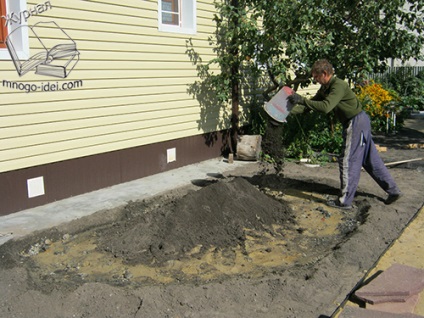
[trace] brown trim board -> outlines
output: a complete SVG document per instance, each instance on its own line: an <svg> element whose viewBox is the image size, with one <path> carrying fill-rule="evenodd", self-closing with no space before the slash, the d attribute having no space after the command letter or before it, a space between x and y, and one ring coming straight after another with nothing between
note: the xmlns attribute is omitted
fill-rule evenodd
<svg viewBox="0 0 424 318"><path fill-rule="evenodd" d="M200 135L169 141L90 156L7 172L0 173L0 215L5 215L42 205L74 196L159 173L220 156L223 152L224 146L224 133L216 133L212 143L210 136ZM40 194L33 190L30 198L27 182L35 179L39 180L42 176L42 185L44 194ZM175 148L176 160L167 164L167 150Z"/></svg>

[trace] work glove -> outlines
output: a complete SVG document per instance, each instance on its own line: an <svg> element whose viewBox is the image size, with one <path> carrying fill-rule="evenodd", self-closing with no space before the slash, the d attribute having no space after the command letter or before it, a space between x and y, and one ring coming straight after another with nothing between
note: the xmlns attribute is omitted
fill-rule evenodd
<svg viewBox="0 0 424 318"><path fill-rule="evenodd" d="M303 103L304 98L300 95L296 93L293 94L287 97L287 100L293 105L299 104Z"/></svg>
<svg viewBox="0 0 424 318"><path fill-rule="evenodd" d="M291 115L294 115L303 114L306 108L306 106L297 104L297 105L292 106L290 110L289 110Z"/></svg>
<svg viewBox="0 0 424 318"><path fill-rule="evenodd" d="M297 104L298 105L294 105L290 110L290 114L293 115L303 114L307 114L312 111L311 110L310 108L303 105Z"/></svg>

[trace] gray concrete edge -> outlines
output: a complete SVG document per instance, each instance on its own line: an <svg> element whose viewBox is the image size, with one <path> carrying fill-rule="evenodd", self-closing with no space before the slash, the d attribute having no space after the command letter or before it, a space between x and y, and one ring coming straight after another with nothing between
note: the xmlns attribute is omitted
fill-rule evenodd
<svg viewBox="0 0 424 318"><path fill-rule="evenodd" d="M228 163L226 159L219 157L168 171L121 184L65 199L37 207L21 211L0 217L0 246L11 239L22 237L35 231L47 229L94 213L103 210L115 208L123 205L132 200L146 199L190 184L192 180L201 179L214 179L213 175L229 173L237 169L251 165L257 165L257 162L241 161L236 160L232 163Z"/></svg>

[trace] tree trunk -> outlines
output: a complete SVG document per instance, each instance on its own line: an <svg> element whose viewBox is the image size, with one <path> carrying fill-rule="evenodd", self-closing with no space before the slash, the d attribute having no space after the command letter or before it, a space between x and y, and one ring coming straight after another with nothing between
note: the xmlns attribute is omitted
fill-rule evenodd
<svg viewBox="0 0 424 318"><path fill-rule="evenodd" d="M239 64L238 59L239 51L237 41L238 38L237 27L239 24L239 20L237 12L239 7L239 0L231 0L231 5L235 8L236 14L233 15L232 20L232 25L234 28L233 33L233 37L231 42L230 53L233 58L231 69L231 92L232 110L231 121L230 144L230 152L234 154L237 149L237 144L239 124L239 82L238 78L239 68Z"/></svg>

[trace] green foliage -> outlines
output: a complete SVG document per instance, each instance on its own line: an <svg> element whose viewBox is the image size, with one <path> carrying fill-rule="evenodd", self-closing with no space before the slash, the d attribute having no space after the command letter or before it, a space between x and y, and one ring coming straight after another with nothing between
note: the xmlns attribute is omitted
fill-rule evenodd
<svg viewBox="0 0 424 318"><path fill-rule="evenodd" d="M424 43L424 24L422 18L422 1L411 3L405 0L388 1L384 0L362 1L307 0L297 1L280 1L246 0L247 9L256 18L261 18L263 23L256 33L249 30L249 44L242 46L241 51L250 56L260 65L267 65L271 74L278 82L303 84L307 85L308 81L299 81L309 76L309 68L318 58L326 58L330 60L335 68L339 77L355 80L357 76L364 72L384 69L387 58L399 58L403 60L419 57ZM409 6L409 10L404 10L405 5ZM294 70L295 79L292 74Z"/></svg>
<svg viewBox="0 0 424 318"><path fill-rule="evenodd" d="M368 1L332 0L281 0L277 1L259 0L217 0L215 17L216 33L208 39L217 56L204 64L189 42L187 51L198 70L200 81L195 82L188 91L201 101L202 109L202 117L199 123L200 128L211 129L210 125L222 110L227 117L232 116L227 111L227 103L238 98L237 94L247 88L248 93L240 97L241 107L253 107L249 113L256 115L251 118L253 129L264 135L267 127L262 116L258 110L263 101L255 97L251 99L247 95L262 96L268 100L283 84L295 88L308 86L311 82L310 77L310 67L317 59L326 58L333 64L339 77L355 82L366 73L385 70L387 58L396 58L404 61L413 58L421 58L421 52L424 42L423 2L408 0L372 0ZM319 148L326 143L332 145L321 151L336 152L339 145L336 126L330 122L326 127L320 125L315 134L308 130L305 141L293 139L297 145L290 148L301 147L306 142ZM217 129L226 127L217 120ZM254 91L253 87L261 89L262 93Z"/></svg>
<svg viewBox="0 0 424 318"><path fill-rule="evenodd" d="M399 101L398 101L397 105L401 111L412 110L424 110L424 71L419 72L416 76L413 72L414 68L412 67L398 67L394 71L384 75L378 80L387 87L395 91L401 96Z"/></svg>
<svg viewBox="0 0 424 318"><path fill-rule="evenodd" d="M255 135L259 135L264 136L266 132L269 118L268 116L265 112L262 107L261 107L257 104L253 104L250 108L250 118L249 133Z"/></svg>
<svg viewBox="0 0 424 318"><path fill-rule="evenodd" d="M401 109L403 114L404 112L407 116L411 111L424 111L424 95L420 94L422 95L410 95L402 96L399 101L398 104L399 109Z"/></svg>
<svg viewBox="0 0 424 318"><path fill-rule="evenodd" d="M377 74L373 76L376 82L370 81L366 81L359 86L357 90L357 95L371 119L373 132L387 132L396 131L403 127L404 120L410 115L411 111L418 110L424 110L424 72L416 74L416 69L412 67L397 67L392 69L388 72L383 74Z"/></svg>
<svg viewBox="0 0 424 318"><path fill-rule="evenodd" d="M256 43L249 41L250 37L258 32L259 27L254 15L249 12L245 1L241 0L233 0L231 1L215 1L215 5L217 12L214 16L214 20L216 24L216 31L214 35L209 37L209 44L213 47L216 57L203 64L201 59L194 59L195 53L192 48L188 50L189 55L192 56L192 60L197 66L198 74L201 81L208 81L208 88L213 91L218 102L223 106L232 99L232 89L234 84L243 81L246 74L249 74L249 78L254 78L258 73L258 69L253 67L253 63L244 63L249 57L246 52L252 50ZM241 73L241 67L245 69ZM220 71L212 71L218 69Z"/></svg>
<svg viewBox="0 0 424 318"><path fill-rule="evenodd" d="M298 115L292 115L288 117L287 122L284 127L283 137L283 141L286 148L286 156L294 158L308 158L317 161L324 161L328 160L330 154L340 154L342 146L342 128L340 123L334 121L334 117L319 113L313 112L313 113Z"/></svg>

